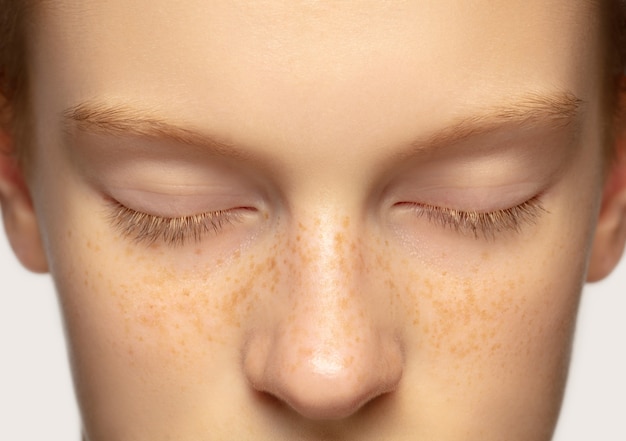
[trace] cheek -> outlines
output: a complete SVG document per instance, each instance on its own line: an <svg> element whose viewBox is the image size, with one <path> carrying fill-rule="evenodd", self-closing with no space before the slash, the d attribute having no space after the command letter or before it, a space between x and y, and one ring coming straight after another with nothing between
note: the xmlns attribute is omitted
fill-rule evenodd
<svg viewBox="0 0 626 441"><path fill-rule="evenodd" d="M223 394L233 400L246 389L237 369L245 335L245 328L251 314L258 320L263 312L252 306L258 303L259 291L270 292L276 284L279 273L273 253L234 252L217 255L202 248L169 249L164 245L147 247L116 238L106 228L96 227L91 223L89 228L66 229L54 247L54 273L65 322L77 393L87 425L98 426L113 421L132 427L142 427L137 413L149 408L157 414L162 411L164 422L168 414L191 415L199 402L211 407L215 404L211 400L224 384L231 384ZM182 257L193 253L194 265L180 265ZM196 424L206 422L208 417L199 417L188 420ZM157 427L147 420L144 427ZM220 418L220 412L210 416Z"/></svg>
<svg viewBox="0 0 626 441"><path fill-rule="evenodd" d="M563 363L563 349L568 348L574 322L580 286L572 281L538 278L536 273L530 278L520 274L516 276L502 276L492 273L488 275L478 274L471 278L455 278L449 276L445 279L429 278L423 279L423 287L411 308L416 329L417 344L422 352L419 357L425 364L426 370L435 377L444 378L457 386L463 383L464 387L489 377L492 381L512 374L525 376L528 369L537 364L548 371L553 368L555 362Z"/></svg>
<svg viewBox="0 0 626 441"><path fill-rule="evenodd" d="M211 346L229 346L237 336L239 328L251 311L252 303L258 296L258 285L267 288L272 282L272 269L275 265L275 258L267 255L260 259L249 253L243 259L238 251L226 258L216 258L212 255L204 256L201 248L195 251L196 263L183 269L177 266L169 251L155 246L147 249L142 246L127 246L114 239L98 240L97 235L90 234L90 239L84 238L73 241L71 258L62 259L55 276L69 327L83 328L70 333L71 337L95 333L105 340L123 346L117 348L129 363L138 363L143 356L155 352L169 364L182 367L194 363L203 356L203 350Z"/></svg>
<svg viewBox="0 0 626 441"><path fill-rule="evenodd" d="M571 343L586 261L587 237L580 232L589 230L581 225L564 226L565 215L555 208L553 220L544 224L538 232L516 247L508 246L500 249L493 243L486 247L475 243L474 252L448 253L447 259L430 259L437 264L425 266L418 261L409 260L408 278L401 287L407 313L407 348L413 355L407 358L406 395L407 407L427 409L426 420L446 422L444 429L450 433L474 427L478 433L483 427L500 428L502 432L527 434L525 439L547 439L557 417L567 374ZM461 416L454 421L448 421L446 415ZM531 419L528 409L532 409L536 419Z"/></svg>

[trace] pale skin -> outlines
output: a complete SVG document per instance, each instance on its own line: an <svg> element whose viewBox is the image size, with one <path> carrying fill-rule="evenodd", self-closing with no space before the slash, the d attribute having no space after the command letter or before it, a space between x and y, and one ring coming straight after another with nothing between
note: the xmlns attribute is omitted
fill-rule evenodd
<svg viewBox="0 0 626 441"><path fill-rule="evenodd" d="M599 15L590 2L530 0L501 2L445 0L413 2L222 1L113 0L107 2L65 0L43 3L35 15L30 47L33 142L26 187L20 184L20 172L3 159L0 185L6 229L17 255L31 270L52 272L61 302L85 440L466 440L550 440L563 393L578 302L583 282L604 277L620 258L624 240L624 170L610 167L607 191L603 191L603 147L605 120ZM162 222L140 238L138 222L180 219ZM209 228L175 230L186 220ZM452 219L459 212L470 213L459 226ZM130 221L131 211L145 214ZM181 233L183 240L162 238Z"/></svg>

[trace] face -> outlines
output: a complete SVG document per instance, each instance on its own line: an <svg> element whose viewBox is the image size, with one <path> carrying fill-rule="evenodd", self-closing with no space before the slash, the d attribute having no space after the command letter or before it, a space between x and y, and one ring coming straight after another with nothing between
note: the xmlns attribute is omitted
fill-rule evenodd
<svg viewBox="0 0 626 441"><path fill-rule="evenodd" d="M132 0L92 1L61 0L39 4L31 37L31 93L34 125L31 191L48 262L56 283L65 322L75 383L87 440L301 439L306 440L550 440L562 397L573 327L601 190L602 111L599 12L592 2L530 0L501 2L448 0L411 2L200 1Z"/></svg>

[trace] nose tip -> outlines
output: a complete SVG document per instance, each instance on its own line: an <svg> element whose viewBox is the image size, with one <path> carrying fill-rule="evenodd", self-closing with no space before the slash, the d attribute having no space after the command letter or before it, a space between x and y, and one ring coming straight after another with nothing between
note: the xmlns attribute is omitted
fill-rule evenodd
<svg viewBox="0 0 626 441"><path fill-rule="evenodd" d="M337 420L347 418L356 413L365 405L396 389L402 376L403 357L398 345L393 342L389 345L381 345L382 341L374 342L364 342L357 348L346 346L333 345L315 349L294 345L286 339L273 343L269 342L250 345L244 361L246 374L253 388L260 392L271 395L287 405L303 417L313 420Z"/></svg>

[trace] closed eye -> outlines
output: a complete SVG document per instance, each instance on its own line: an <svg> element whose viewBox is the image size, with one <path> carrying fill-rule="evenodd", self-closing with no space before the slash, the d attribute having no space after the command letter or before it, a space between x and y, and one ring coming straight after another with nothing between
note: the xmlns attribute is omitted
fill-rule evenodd
<svg viewBox="0 0 626 441"><path fill-rule="evenodd" d="M409 207L418 217L425 217L429 221L444 228L450 228L462 234L480 238L494 239L497 234L510 231L519 233L525 225L534 224L542 213L546 212L540 201L540 194L520 204L509 208L485 212L479 211L468 211L414 202L402 202L395 205Z"/></svg>
<svg viewBox="0 0 626 441"><path fill-rule="evenodd" d="M174 217L165 217L141 212L128 207L115 200L110 200L111 210L109 217L111 224L124 236L140 243L149 244L161 242L171 246L181 246L190 242L198 242L208 235L214 235L218 233L227 225L241 220L243 210L249 211L255 209L248 207L238 207L226 210L213 211L190 215Z"/></svg>

